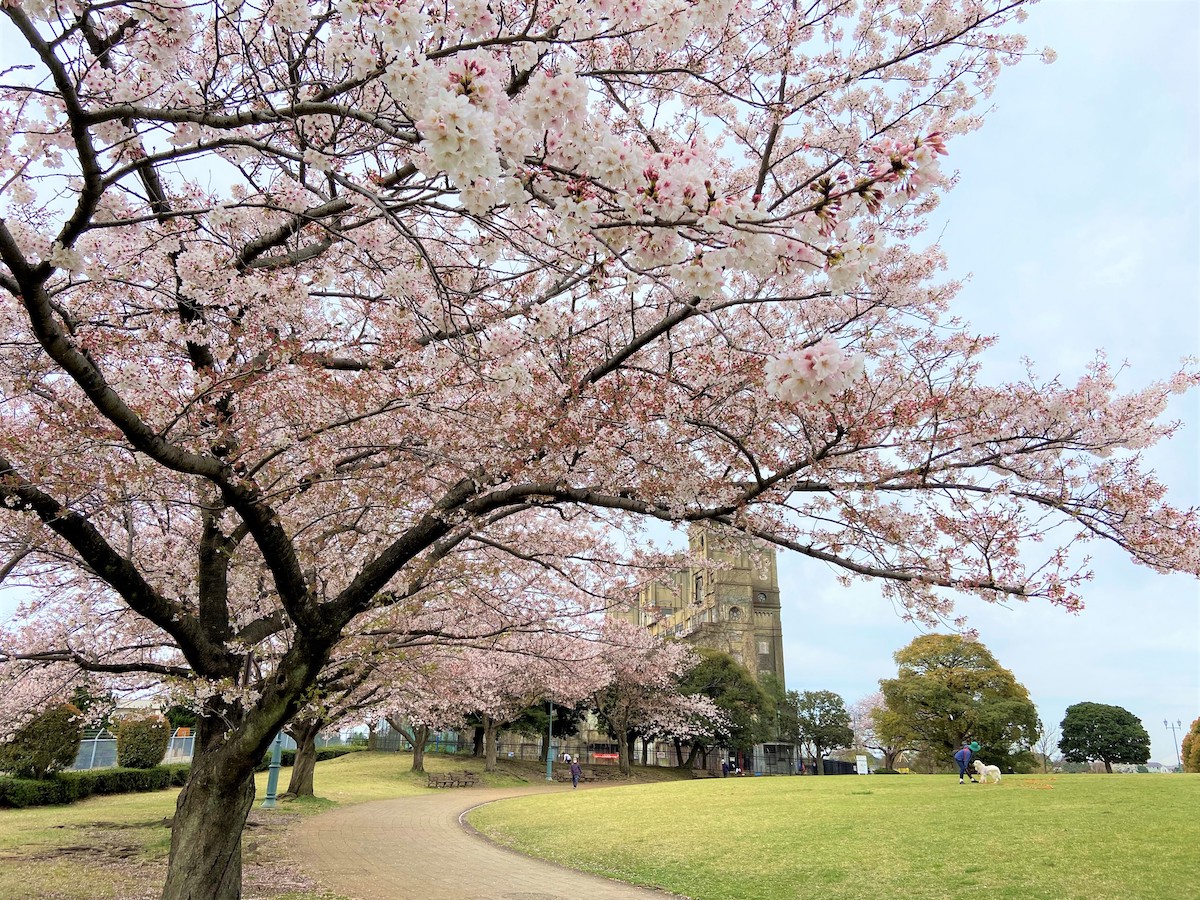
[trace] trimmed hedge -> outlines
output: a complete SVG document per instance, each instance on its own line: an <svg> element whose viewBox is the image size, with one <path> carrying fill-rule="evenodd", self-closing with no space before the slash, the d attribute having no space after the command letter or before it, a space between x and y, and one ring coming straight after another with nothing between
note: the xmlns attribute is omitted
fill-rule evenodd
<svg viewBox="0 0 1200 900"><path fill-rule="evenodd" d="M117 733L117 761L119 766L136 769L151 769L158 766L163 760L170 741L171 729L167 719L159 715L150 715L139 717L126 717L119 722Z"/></svg>
<svg viewBox="0 0 1200 900"><path fill-rule="evenodd" d="M364 749L363 747L351 746L331 746L316 750L316 761L318 762L340 757ZM291 749L281 750L281 767L290 767L294 765L296 751ZM258 772L269 770L271 754L269 750L264 756L262 762L255 768Z"/></svg>
<svg viewBox="0 0 1200 900"><path fill-rule="evenodd" d="M67 702L45 710L22 727L10 741L0 745L0 771L6 771L19 778L28 779L44 779L72 764L79 750L82 734L82 714L78 708Z"/></svg>
<svg viewBox="0 0 1200 900"><path fill-rule="evenodd" d="M0 807L22 808L30 806L69 804L93 795L107 795L161 790L173 786L181 786L186 782L190 768L185 764L144 769L129 769L119 768L89 771L59 773L45 780L17 778L0 778Z"/></svg>

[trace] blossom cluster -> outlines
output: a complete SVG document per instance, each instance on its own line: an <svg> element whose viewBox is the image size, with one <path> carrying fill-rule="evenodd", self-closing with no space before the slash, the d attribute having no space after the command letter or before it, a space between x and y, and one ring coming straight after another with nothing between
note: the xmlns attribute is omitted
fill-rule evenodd
<svg viewBox="0 0 1200 900"><path fill-rule="evenodd" d="M810 346L777 354L765 364L765 390L772 396L784 402L797 404L813 401L827 400L849 388L863 371L864 361L861 354L847 354L832 337L826 336Z"/></svg>

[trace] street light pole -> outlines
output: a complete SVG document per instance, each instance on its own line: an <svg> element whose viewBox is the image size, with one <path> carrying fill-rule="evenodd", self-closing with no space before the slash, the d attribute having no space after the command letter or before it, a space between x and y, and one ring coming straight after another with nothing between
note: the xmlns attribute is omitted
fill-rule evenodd
<svg viewBox="0 0 1200 900"><path fill-rule="evenodd" d="M1182 762L1176 732L1177 729L1182 729L1182 723L1180 719L1175 723L1169 723L1169 721L1164 719L1164 727L1169 728L1172 732L1177 754L1177 772L1182 772Z"/></svg>
<svg viewBox="0 0 1200 900"><path fill-rule="evenodd" d="M548 699L549 708L548 725L548 734L546 758L546 782L553 782L552 772L553 760L554 753L552 737L553 704L552 699Z"/></svg>
<svg viewBox="0 0 1200 900"><path fill-rule="evenodd" d="M273 743L266 793L261 809L272 809L276 807L277 786L281 761L282 739L283 734L282 729L276 736Z"/></svg>

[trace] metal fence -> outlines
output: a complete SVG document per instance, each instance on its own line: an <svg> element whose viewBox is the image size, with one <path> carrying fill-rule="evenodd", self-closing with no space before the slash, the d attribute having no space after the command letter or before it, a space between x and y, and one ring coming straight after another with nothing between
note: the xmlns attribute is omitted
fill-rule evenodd
<svg viewBox="0 0 1200 900"><path fill-rule="evenodd" d="M87 729L85 733L75 760L71 768L77 770L112 767L117 766L117 742L114 734L103 729Z"/></svg>
<svg viewBox="0 0 1200 900"><path fill-rule="evenodd" d="M85 732L75 760L71 768L75 770L87 770L117 766L117 737L106 729L90 729ZM195 736L192 730L187 728L178 728L171 737L162 764L178 764L189 763L193 757ZM339 733L329 736L317 736L316 748L345 745L348 741ZM296 750L295 741L285 733L281 746L282 750Z"/></svg>

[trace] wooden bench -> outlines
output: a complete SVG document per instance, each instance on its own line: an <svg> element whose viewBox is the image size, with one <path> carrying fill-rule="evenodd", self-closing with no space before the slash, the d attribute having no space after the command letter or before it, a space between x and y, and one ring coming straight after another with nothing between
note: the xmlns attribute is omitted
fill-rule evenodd
<svg viewBox="0 0 1200 900"><path fill-rule="evenodd" d="M572 781L569 767L557 768L556 767L554 777L556 781L567 783ZM584 768L580 777L580 782L594 782L600 780L599 776L594 772Z"/></svg>
<svg viewBox="0 0 1200 900"><path fill-rule="evenodd" d="M473 787L479 783L476 773L468 771L463 772L429 773L427 777L427 787L434 788L465 787Z"/></svg>

